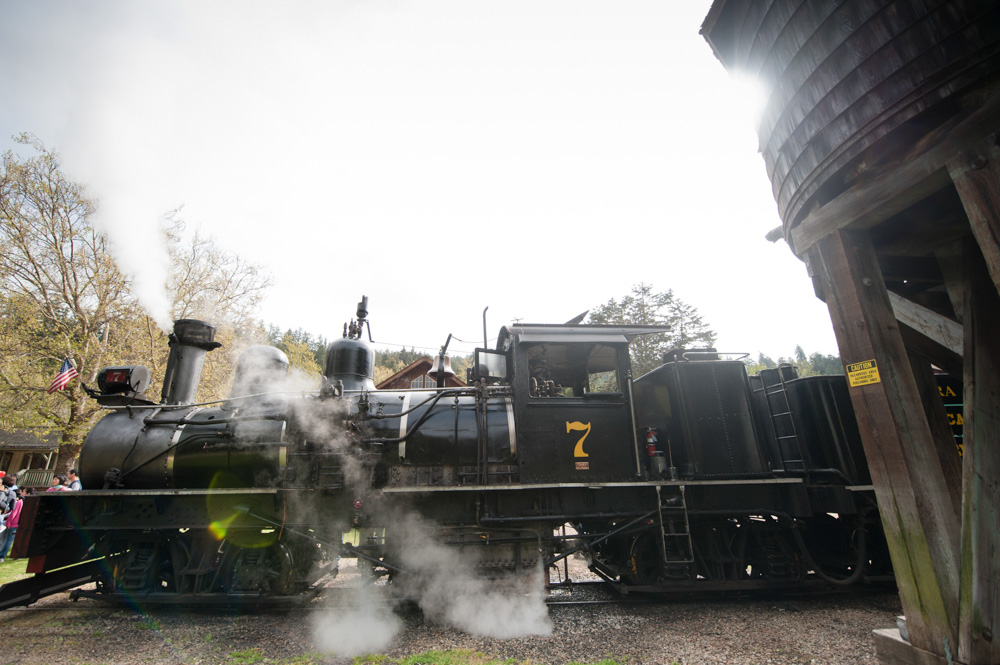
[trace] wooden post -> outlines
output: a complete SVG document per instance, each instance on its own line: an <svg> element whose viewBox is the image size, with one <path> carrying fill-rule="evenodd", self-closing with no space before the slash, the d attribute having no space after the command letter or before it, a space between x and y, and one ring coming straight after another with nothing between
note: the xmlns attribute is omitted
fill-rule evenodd
<svg viewBox="0 0 1000 665"><path fill-rule="evenodd" d="M962 462L941 395L930 364L925 359L910 353L910 364L932 435L932 442L942 470L942 475L947 491L947 496L951 503L951 510L959 516L961 507Z"/></svg>
<svg viewBox="0 0 1000 665"><path fill-rule="evenodd" d="M808 253L827 303L843 361L847 367L851 395L873 481L912 645L937 655L954 655L958 649L959 525L917 387L870 238L865 231L838 230L826 235ZM852 380L851 364L866 362L870 367L866 376L857 371Z"/></svg>
<svg viewBox="0 0 1000 665"><path fill-rule="evenodd" d="M1000 133L993 133L947 164L949 174L960 197L974 235L978 243L994 285L1000 290Z"/></svg>
<svg viewBox="0 0 1000 665"><path fill-rule="evenodd" d="M959 613L960 639L958 655L960 661L974 665L1000 663L1000 565L1000 427L1000 299L991 279L987 264L970 241L965 252L966 279L965 312L964 442L962 498L962 569Z"/></svg>

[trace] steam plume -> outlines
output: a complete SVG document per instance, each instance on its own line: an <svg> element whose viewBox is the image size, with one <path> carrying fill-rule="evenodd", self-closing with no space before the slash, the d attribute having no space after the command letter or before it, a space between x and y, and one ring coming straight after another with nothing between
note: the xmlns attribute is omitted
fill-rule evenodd
<svg viewBox="0 0 1000 665"><path fill-rule="evenodd" d="M385 604L376 592L377 587L364 587L355 589L349 600L352 609L317 613L313 626L315 644L320 650L333 653L339 656L352 657L366 653L382 651L389 647L402 626L401 620L394 614L390 605Z"/></svg>
<svg viewBox="0 0 1000 665"><path fill-rule="evenodd" d="M414 588L407 590L417 594L418 604L428 618L447 624L469 633L505 639L530 635L551 635L552 627L544 600L544 587L541 565L526 578L512 578L504 580L487 579L475 568L468 553L436 541L433 537L440 532L433 524L411 514L407 519L394 525L392 533L404 546L400 548L402 565L407 573L406 582Z"/></svg>

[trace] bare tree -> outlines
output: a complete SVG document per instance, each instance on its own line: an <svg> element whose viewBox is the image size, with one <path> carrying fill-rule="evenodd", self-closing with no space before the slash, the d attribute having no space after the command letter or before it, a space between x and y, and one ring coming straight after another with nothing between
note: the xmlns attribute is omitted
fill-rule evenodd
<svg viewBox="0 0 1000 665"><path fill-rule="evenodd" d="M57 470L64 471L73 466L87 431L101 411L75 380L64 389L49 395L48 386L66 357L74 362L82 382L93 384L100 369L109 364L145 364L151 369L154 386L161 382L167 354L167 337L144 312L131 291L131 281L116 265L107 238L91 224L96 206L83 187L67 178L60 168L59 156L31 135L22 135L15 140L34 153L25 159L7 150L0 166L0 388L0 428L61 432ZM223 397L229 386L233 355L247 345L267 338L262 325L253 318L270 280L262 268L218 247L213 240L197 234L185 239L182 223L172 214L167 244L172 266L168 294L172 294L174 318L200 318L219 326L219 337L230 353L209 354L199 395L203 400Z"/></svg>
<svg viewBox="0 0 1000 665"><path fill-rule="evenodd" d="M69 468L78 453L84 432L98 410L88 402L78 382L71 382L66 389L50 395L45 391L66 357L72 359L83 381L92 382L106 358L113 331L135 325L143 315L129 292L128 280L113 263L105 237L93 228L90 219L96 209L81 185L68 180L60 170L59 156L31 135L20 135L15 141L35 151L32 157L22 159L10 151L4 152L0 174L0 311L3 332L0 336L0 403L3 426L10 428L31 427L61 431L58 469Z"/></svg>
<svg viewBox="0 0 1000 665"><path fill-rule="evenodd" d="M207 356L199 392L199 400L221 399L227 394L231 383L231 369L239 353L248 346L266 342L267 335L262 323L255 318L266 290L271 286L271 278L261 267L220 246L213 237L203 235L198 231L185 236L186 225L179 217L179 210L168 215L167 239L171 269L168 291L172 298L172 319L192 318L204 320L218 327L217 340L223 343L223 349Z"/></svg>
<svg viewBox="0 0 1000 665"><path fill-rule="evenodd" d="M167 233L171 267L169 290L173 299L171 313L174 319L191 318L220 321L237 328L255 326L254 317L265 292L271 284L270 278L261 267L218 245L214 237L204 236L197 230L187 239L184 234L186 225L178 216L179 210L168 215L169 226Z"/></svg>

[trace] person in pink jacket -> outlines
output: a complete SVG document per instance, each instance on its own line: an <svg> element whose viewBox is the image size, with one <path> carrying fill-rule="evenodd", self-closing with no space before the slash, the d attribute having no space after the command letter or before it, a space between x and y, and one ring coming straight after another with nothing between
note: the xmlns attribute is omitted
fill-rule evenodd
<svg viewBox="0 0 1000 665"><path fill-rule="evenodd" d="M0 535L0 563L3 563L14 541L15 535L17 530L23 502L21 498L21 494L20 490L15 490L16 499L12 508L6 515L5 523L6 529Z"/></svg>

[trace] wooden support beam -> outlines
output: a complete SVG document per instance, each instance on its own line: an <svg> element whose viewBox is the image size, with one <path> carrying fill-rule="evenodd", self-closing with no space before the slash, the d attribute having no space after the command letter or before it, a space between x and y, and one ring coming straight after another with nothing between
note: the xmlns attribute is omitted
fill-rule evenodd
<svg viewBox="0 0 1000 665"><path fill-rule="evenodd" d="M960 661L976 665L983 663L1000 663L1000 370L1000 344L997 339L1000 328L1000 297L994 287L986 260L979 256L969 242L965 254L966 276L964 414L964 437L961 546L962 550L961 589L959 612L960 638L958 656Z"/></svg>
<svg viewBox="0 0 1000 665"><path fill-rule="evenodd" d="M950 509L956 516L961 514L962 462L939 388L930 364L923 357L910 353L910 364L932 436L931 438L946 488L946 496L950 504Z"/></svg>
<svg viewBox="0 0 1000 665"><path fill-rule="evenodd" d="M913 646L944 656L946 643L956 649L958 629L959 537L958 520L906 350L889 299L871 240L866 232L840 230L822 239L810 250L809 263L815 271L829 309L840 351L852 380L851 364L872 362L878 376L870 372L866 381L849 388L869 466Z"/></svg>
<svg viewBox="0 0 1000 665"><path fill-rule="evenodd" d="M910 355L916 355L931 363L938 368L956 378L962 377L964 372L963 359L961 355L957 354L911 328L904 323L900 321L900 331L905 345Z"/></svg>
<svg viewBox="0 0 1000 665"><path fill-rule="evenodd" d="M948 162L948 171L960 196L974 236L978 243L995 287L1000 289L1000 134L993 133L956 158Z"/></svg>
<svg viewBox="0 0 1000 665"><path fill-rule="evenodd" d="M963 334L961 325L929 309L911 301L893 292L888 292L889 298L896 319L956 354L962 355Z"/></svg>
<svg viewBox="0 0 1000 665"><path fill-rule="evenodd" d="M879 629L872 632L878 661L882 665L955 665L953 661L946 658L915 647L909 641L902 638L898 629Z"/></svg>
<svg viewBox="0 0 1000 665"><path fill-rule="evenodd" d="M935 153L927 157L909 162L897 170L877 178L868 183L852 187L832 201L810 213L802 222L792 230L790 246L798 256L805 252L825 234L840 228L868 229L907 209L932 193L948 185L949 180L941 159Z"/></svg>
<svg viewBox="0 0 1000 665"><path fill-rule="evenodd" d="M958 322L963 323L964 305L964 288L962 260L962 240L937 249L934 253L947 292Z"/></svg>
<svg viewBox="0 0 1000 665"><path fill-rule="evenodd" d="M802 256L816 243L828 234L840 228L866 229L890 218L948 184L948 162L955 159L970 146L982 141L984 136L997 127L1000 116L1000 94L988 94L963 116L957 116L925 136L918 145L900 160L886 166L879 174L849 189L810 213L791 231L789 244L797 255Z"/></svg>

